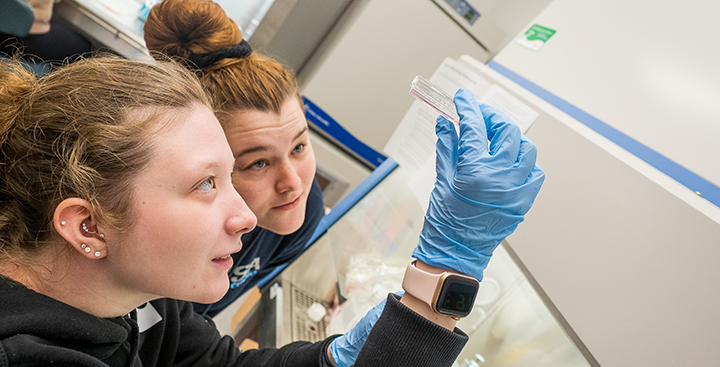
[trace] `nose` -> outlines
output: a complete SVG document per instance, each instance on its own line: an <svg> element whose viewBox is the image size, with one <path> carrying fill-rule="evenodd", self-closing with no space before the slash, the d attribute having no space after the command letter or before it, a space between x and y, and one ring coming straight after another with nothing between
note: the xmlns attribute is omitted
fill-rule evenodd
<svg viewBox="0 0 720 367"><path fill-rule="evenodd" d="M296 167L289 160L285 160L280 164L277 165L277 174L275 182L275 189L278 193L282 193L291 192L297 188L301 185L302 181L299 175Z"/></svg>
<svg viewBox="0 0 720 367"><path fill-rule="evenodd" d="M257 224L257 218L234 188L229 193L232 197L227 202L230 215L227 218L225 224L225 229L228 234L235 235L241 235L250 232Z"/></svg>

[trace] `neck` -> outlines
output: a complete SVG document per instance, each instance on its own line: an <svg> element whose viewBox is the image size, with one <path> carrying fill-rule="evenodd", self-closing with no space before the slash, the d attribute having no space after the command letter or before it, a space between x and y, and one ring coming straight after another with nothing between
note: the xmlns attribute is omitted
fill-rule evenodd
<svg viewBox="0 0 720 367"><path fill-rule="evenodd" d="M29 268L16 266L10 267L0 267L0 274L15 281L36 292L50 297L93 315L102 318L109 318L123 316L127 314L137 307L155 298L148 295L140 295L123 291L109 281L109 277L103 269L103 259L93 260L87 258L72 251L61 253L45 254L38 257L35 265Z"/></svg>

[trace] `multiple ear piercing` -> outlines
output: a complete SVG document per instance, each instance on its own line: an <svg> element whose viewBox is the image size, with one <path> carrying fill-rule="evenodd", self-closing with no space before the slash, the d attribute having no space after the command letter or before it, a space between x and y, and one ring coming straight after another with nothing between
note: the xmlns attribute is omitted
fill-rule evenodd
<svg viewBox="0 0 720 367"><path fill-rule="evenodd" d="M86 233L91 234L97 234L102 238L104 238L104 234L100 233L99 235L97 231L90 231L87 227L86 223L83 220L82 224L82 228ZM86 253L88 253L92 251L89 247L82 243L81 248L83 248ZM95 257L100 257L101 255L101 251L97 251L93 253Z"/></svg>
<svg viewBox="0 0 720 367"><path fill-rule="evenodd" d="M83 244L81 244L81 248L83 248L86 253L88 253L92 251L87 245ZM101 255L100 251L96 251L94 254L95 257L100 257Z"/></svg>
<svg viewBox="0 0 720 367"><path fill-rule="evenodd" d="M91 234L97 234L102 238L104 238L104 234L100 233L99 235L97 231L90 231L87 227L86 223L84 221L82 224L82 228L86 233ZM90 253L92 250L90 247L83 243L81 247L86 253ZM101 255L101 251L97 251L93 253L95 257L100 257ZM62 227L63 226L67 224L66 221L61 221L60 223Z"/></svg>
<svg viewBox="0 0 720 367"><path fill-rule="evenodd" d="M87 233L90 234L96 234L99 232L95 231L89 231L85 222L83 222L82 225L83 230ZM104 238L104 234L100 233L99 236L102 238Z"/></svg>

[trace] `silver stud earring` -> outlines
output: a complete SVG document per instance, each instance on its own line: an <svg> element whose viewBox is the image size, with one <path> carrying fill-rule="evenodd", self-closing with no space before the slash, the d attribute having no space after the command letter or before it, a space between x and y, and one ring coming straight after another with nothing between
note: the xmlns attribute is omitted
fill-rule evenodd
<svg viewBox="0 0 720 367"><path fill-rule="evenodd" d="M97 250L94 254L95 257L100 257L101 255L102 254L98 251Z"/></svg>
<svg viewBox="0 0 720 367"><path fill-rule="evenodd" d="M61 221L60 225L61 223L61 227L62 226L66 225L66 221Z"/></svg>
<svg viewBox="0 0 720 367"><path fill-rule="evenodd" d="M86 223L84 221L82 224L82 228L86 233L91 234L96 234L99 232L95 231L90 231L87 227ZM100 234L98 235L102 238L104 238L104 234Z"/></svg>

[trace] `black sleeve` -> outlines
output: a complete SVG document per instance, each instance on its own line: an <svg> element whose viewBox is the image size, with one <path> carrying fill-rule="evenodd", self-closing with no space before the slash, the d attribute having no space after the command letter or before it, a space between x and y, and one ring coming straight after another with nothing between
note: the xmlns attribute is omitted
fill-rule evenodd
<svg viewBox="0 0 720 367"><path fill-rule="evenodd" d="M278 349L267 348L242 352L236 347L233 339L228 336L221 337L212 320L194 312L191 303L164 299L151 302L162 317L162 321L154 325L140 335L140 355L143 365L166 366L182 366L255 367L259 366L276 367L327 367L326 351L334 336L318 343L295 342ZM355 363L355 367L395 366L434 367L451 366L468 340L468 336L458 329L450 331L426 319L400 303L398 295L390 294L383 312L370 333Z"/></svg>
<svg viewBox="0 0 720 367"><path fill-rule="evenodd" d="M252 350L243 352L237 362L236 366L245 366L249 367L262 366L281 366L286 367L305 366L332 367L327 358L327 349L334 337L317 343L303 342L293 342L279 349L266 348L257 350Z"/></svg>
<svg viewBox="0 0 720 367"><path fill-rule="evenodd" d="M210 318L204 317L194 312L191 304L187 302L165 299L151 302L157 311L162 317L162 321L154 325L141 334L140 357L144 365L162 366L227 367L233 366L242 367L256 367L260 366L275 367L327 367L324 363L324 354L333 338L329 338L324 341L315 343L305 342L295 342L278 349L268 348L243 352L236 347L233 339L228 336L221 336Z"/></svg>
<svg viewBox="0 0 720 367"><path fill-rule="evenodd" d="M456 327L454 331L448 330L426 319L401 303L398 295L390 294L383 312L371 331L355 363L354 367L392 366L397 367L436 367L451 366L459 355L468 340L468 336Z"/></svg>

